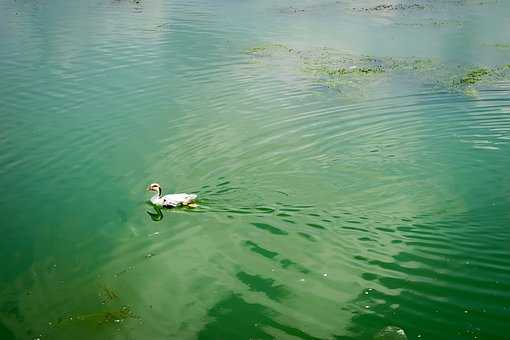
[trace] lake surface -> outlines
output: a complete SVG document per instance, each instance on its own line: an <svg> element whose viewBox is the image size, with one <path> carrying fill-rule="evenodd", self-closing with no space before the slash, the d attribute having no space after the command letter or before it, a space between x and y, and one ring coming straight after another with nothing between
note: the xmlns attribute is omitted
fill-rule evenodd
<svg viewBox="0 0 510 340"><path fill-rule="evenodd" d="M253 1L1 0L0 5L0 300L0 339L371 339L386 326L401 327L410 339L510 339L510 2L493 0L421 1L412 2L342 1ZM199 194L199 208L157 211L148 205L147 184L159 181L165 192L193 192Z"/></svg>

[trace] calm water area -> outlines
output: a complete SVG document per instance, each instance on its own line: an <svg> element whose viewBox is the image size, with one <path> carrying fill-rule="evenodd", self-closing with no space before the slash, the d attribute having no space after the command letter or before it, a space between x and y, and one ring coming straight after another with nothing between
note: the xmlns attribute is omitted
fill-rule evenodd
<svg viewBox="0 0 510 340"><path fill-rule="evenodd" d="M0 0L0 269L0 339L237 339L373 339L386 326L401 327L409 339L510 339L510 0L331 1L209 0ZM159 182L165 193L186 192L199 195L198 207L158 211L149 205L148 183Z"/></svg>

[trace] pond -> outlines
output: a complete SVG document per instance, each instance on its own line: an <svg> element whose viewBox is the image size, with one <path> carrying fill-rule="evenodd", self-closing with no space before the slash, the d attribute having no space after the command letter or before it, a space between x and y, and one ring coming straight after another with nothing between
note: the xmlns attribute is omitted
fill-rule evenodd
<svg viewBox="0 0 510 340"><path fill-rule="evenodd" d="M98 0L94 1L4 0L0 2L0 187L0 339L369 339L389 337L415 339L508 339L510 312L510 2L497 0L335 1ZM148 206L147 184L160 182L164 193L185 192L198 194L198 207L161 210Z"/></svg>

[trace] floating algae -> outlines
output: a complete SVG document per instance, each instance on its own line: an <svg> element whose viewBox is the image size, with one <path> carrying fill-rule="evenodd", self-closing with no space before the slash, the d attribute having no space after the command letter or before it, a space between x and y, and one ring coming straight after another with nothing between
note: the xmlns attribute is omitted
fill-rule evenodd
<svg viewBox="0 0 510 340"><path fill-rule="evenodd" d="M362 11L370 12L373 11L394 11L411 10L418 9L420 10L425 9L425 6L421 4L413 3L415 4L408 4L401 3L397 4L382 4L367 8L362 7L360 8L354 8L355 10Z"/></svg>
<svg viewBox="0 0 510 340"><path fill-rule="evenodd" d="M486 76L490 74L492 72L488 69L484 68L479 68L473 70L469 72L464 76L460 79L460 83L463 84L467 85L471 85L475 84L479 82Z"/></svg>
<svg viewBox="0 0 510 340"><path fill-rule="evenodd" d="M78 321L93 321L99 325L111 323L117 323L129 318L136 318L136 316L131 310L128 306L123 306L116 310L104 311L95 313L75 316L77 317L73 318Z"/></svg>
<svg viewBox="0 0 510 340"><path fill-rule="evenodd" d="M92 308L90 313L67 313L59 318L54 322L48 322L49 326L44 333L47 335L57 332L66 332L77 327L84 330L89 328L94 330L98 327L107 327L115 325L118 326L128 319L140 319L131 309L129 305L119 305L119 295L112 289L102 284L98 284L100 290L98 294L102 305L112 302L113 305L108 308L104 307L96 307L97 309Z"/></svg>
<svg viewBox="0 0 510 340"><path fill-rule="evenodd" d="M104 285L100 285L101 292L99 294L101 298L101 302L102 304L106 304L116 299L119 297L117 293L111 289Z"/></svg>
<svg viewBox="0 0 510 340"><path fill-rule="evenodd" d="M328 48L322 48L303 50L294 49L282 44L268 44L247 50L248 55L261 60L267 66L281 67L281 72L292 72L288 75L295 76L308 75L312 81L342 94L356 97L370 89L376 91L378 87L370 87L384 80L406 81L417 82L427 87L455 92L461 92L468 95L472 94L475 86L479 84L493 84L501 80L506 81L510 79L510 65L487 67L480 67L465 65L445 64L433 59L408 57L408 58L381 57L362 55L357 55Z"/></svg>
<svg viewBox="0 0 510 340"><path fill-rule="evenodd" d="M363 67L359 68L354 66L348 69L343 67L332 69L324 68L324 72L330 76L335 77L337 77L350 74L364 74L366 75L376 73L380 73L385 72L383 68L379 66L373 67Z"/></svg>
<svg viewBox="0 0 510 340"><path fill-rule="evenodd" d="M275 44L270 44L253 47L246 50L247 54L260 56L273 54L278 51L283 52L291 52L294 50L283 44L273 43Z"/></svg>
<svg viewBox="0 0 510 340"><path fill-rule="evenodd" d="M499 0L489 0L485 1L477 0L456 0L458 1L444 2L440 2L434 3L430 2L426 4L418 3L398 3L394 4L390 3L385 3L370 7L357 7L353 8L353 10L365 12L399 11L420 10L436 8L443 8L446 6L458 6L481 5L488 5L495 4L499 3Z"/></svg>
<svg viewBox="0 0 510 340"><path fill-rule="evenodd" d="M374 340L407 340L407 337L404 330L398 327L394 326L387 326L376 334L374 337Z"/></svg>
<svg viewBox="0 0 510 340"><path fill-rule="evenodd" d="M434 18L426 18L428 19L423 19L419 22L412 21L410 22L394 22L393 25L398 26L403 26L420 28L424 27L429 26L437 28L460 28L464 26L464 22L459 20L438 20Z"/></svg>
<svg viewBox="0 0 510 340"><path fill-rule="evenodd" d="M62 327L79 322L89 323L100 326L103 325L120 323L128 319L139 319L129 306L121 306L120 308L111 310L101 311L96 312L87 314L82 314L60 318L53 326L57 328Z"/></svg>
<svg viewBox="0 0 510 340"><path fill-rule="evenodd" d="M337 92L357 97L366 90L369 86L393 75L405 73L430 73L431 69L437 68L438 63L428 59L409 58L405 59L359 55L327 48L303 50L294 49L282 44L269 44L247 50L248 54L262 62L267 66L276 65L281 67L282 72L293 71L295 76L308 75L313 81Z"/></svg>
<svg viewBox="0 0 510 340"><path fill-rule="evenodd" d="M457 74L451 77L450 83L442 83L441 85L451 91L456 92L461 92L466 95L471 96L478 94L478 88L482 86L496 86L497 83L502 81L507 83L510 79L510 68L507 64L502 66L482 67L465 66L465 67L457 66Z"/></svg>

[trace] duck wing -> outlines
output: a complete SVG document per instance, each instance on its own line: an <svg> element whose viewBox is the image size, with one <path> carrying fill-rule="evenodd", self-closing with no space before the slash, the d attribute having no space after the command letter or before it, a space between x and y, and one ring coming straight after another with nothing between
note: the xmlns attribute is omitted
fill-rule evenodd
<svg viewBox="0 0 510 340"><path fill-rule="evenodd" d="M161 198L163 202L163 206L170 207L175 207L181 205L186 205L190 203L194 200L196 199L197 195L193 194L179 193L181 194L172 194L166 195Z"/></svg>

